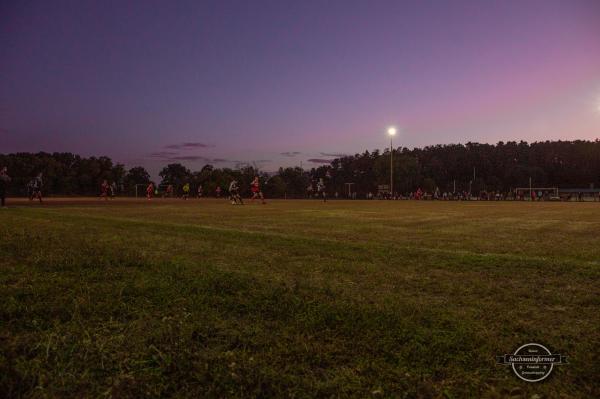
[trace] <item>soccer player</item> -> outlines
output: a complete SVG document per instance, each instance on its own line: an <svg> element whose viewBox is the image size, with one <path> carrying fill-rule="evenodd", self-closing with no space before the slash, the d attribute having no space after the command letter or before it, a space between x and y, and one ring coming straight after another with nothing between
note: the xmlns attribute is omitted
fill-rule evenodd
<svg viewBox="0 0 600 399"><path fill-rule="evenodd" d="M108 197L109 185L107 181L105 179L101 185L101 198L103 198L108 201Z"/></svg>
<svg viewBox="0 0 600 399"><path fill-rule="evenodd" d="M307 190L307 195L309 199L312 199L313 195L313 186L312 181L308 186L306 192Z"/></svg>
<svg viewBox="0 0 600 399"><path fill-rule="evenodd" d="M28 197L30 201L33 200L33 189L34 181L32 178L27 184L27 189Z"/></svg>
<svg viewBox="0 0 600 399"><path fill-rule="evenodd" d="M110 186L109 190L111 199L114 199L116 195L117 189L117 185L115 181L114 180Z"/></svg>
<svg viewBox="0 0 600 399"><path fill-rule="evenodd" d="M326 195L324 179L322 178L320 178L317 184L317 192L319 197L322 197L324 202L327 202L327 195Z"/></svg>
<svg viewBox="0 0 600 399"><path fill-rule="evenodd" d="M11 180L9 176L8 177L7 167L3 167L0 171L0 206L3 210L6 207L5 202L6 190L8 185Z"/></svg>
<svg viewBox="0 0 600 399"><path fill-rule="evenodd" d="M147 200L151 200L154 194L154 186L152 182L151 181L148 185L146 190L147 194Z"/></svg>
<svg viewBox="0 0 600 399"><path fill-rule="evenodd" d="M230 200L232 205L234 205L238 204L243 205L243 201L240 195L238 182L234 179L230 184L229 186Z"/></svg>
<svg viewBox="0 0 600 399"><path fill-rule="evenodd" d="M174 189L172 184L168 184L166 189L165 196L170 198L173 197L173 193Z"/></svg>
<svg viewBox="0 0 600 399"><path fill-rule="evenodd" d="M266 204L265 199L264 201L264 196L260 188L260 184L259 179L258 177L255 177L251 184L251 190L253 194L251 201L252 203L256 198L260 198L262 202L262 204Z"/></svg>
<svg viewBox="0 0 600 399"><path fill-rule="evenodd" d="M215 191L216 195L216 198L220 198L221 194L221 190L222 191L220 186L218 184Z"/></svg>
<svg viewBox="0 0 600 399"><path fill-rule="evenodd" d="M39 199L40 204L42 201L42 189L43 179L43 175L41 172L30 182L31 186L31 193L30 200L33 200L35 198Z"/></svg>
<svg viewBox="0 0 600 399"><path fill-rule="evenodd" d="M190 191L190 185L189 183L185 183L183 187L183 199L186 200L188 199Z"/></svg>

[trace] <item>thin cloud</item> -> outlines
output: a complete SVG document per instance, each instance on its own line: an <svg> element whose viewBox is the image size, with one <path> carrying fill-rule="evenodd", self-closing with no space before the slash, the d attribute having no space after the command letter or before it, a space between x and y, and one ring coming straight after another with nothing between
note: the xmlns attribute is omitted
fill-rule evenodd
<svg viewBox="0 0 600 399"><path fill-rule="evenodd" d="M297 156L301 154L301 152L293 151L291 152L284 152L280 153L280 155L288 157L293 157Z"/></svg>
<svg viewBox="0 0 600 399"><path fill-rule="evenodd" d="M215 146L209 144L198 142L183 142L185 143L166 145L165 148L170 149L188 149L207 148L211 148Z"/></svg>
<svg viewBox="0 0 600 399"><path fill-rule="evenodd" d="M260 169L266 165L272 162L271 160L255 160L250 163L254 166L254 167Z"/></svg>
<svg viewBox="0 0 600 399"><path fill-rule="evenodd" d="M236 162L221 158L212 158L212 159L202 155L180 155L180 152L164 151L152 152L154 153L149 154L150 157L159 159L160 160L168 162L181 162L186 161L193 162L216 163Z"/></svg>
<svg viewBox="0 0 600 399"><path fill-rule="evenodd" d="M235 164L235 169L240 169L245 167L252 166L248 162L240 161L236 161Z"/></svg>
<svg viewBox="0 0 600 399"><path fill-rule="evenodd" d="M270 163L273 161L271 160L253 160L251 161L231 161L235 163L235 168L238 169L246 167L253 167L258 169L264 165L265 164Z"/></svg>
<svg viewBox="0 0 600 399"><path fill-rule="evenodd" d="M179 153L177 152L164 151L160 151L158 152L154 152L150 154L150 157L159 158L168 158L173 157L179 155Z"/></svg>
<svg viewBox="0 0 600 399"><path fill-rule="evenodd" d="M329 164L333 161L329 159L325 159L313 158L312 159L308 159L307 162L315 163L320 164Z"/></svg>
<svg viewBox="0 0 600 399"><path fill-rule="evenodd" d="M187 155L183 156L177 156L168 158L169 161L199 161L208 162L212 161L210 159L203 156L191 155Z"/></svg>
<svg viewBox="0 0 600 399"><path fill-rule="evenodd" d="M341 153L328 153L320 152L320 155L324 156L329 157L341 158L347 156L347 154Z"/></svg>

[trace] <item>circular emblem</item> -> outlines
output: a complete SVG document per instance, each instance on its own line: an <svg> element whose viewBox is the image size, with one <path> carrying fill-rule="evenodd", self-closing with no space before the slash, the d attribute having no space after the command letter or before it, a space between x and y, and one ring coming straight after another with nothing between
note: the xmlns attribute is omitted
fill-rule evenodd
<svg viewBox="0 0 600 399"><path fill-rule="evenodd" d="M513 355L512 368L516 375L523 380L530 382L538 382L548 377L553 369L554 364L551 352L547 348L542 345L534 343L529 343L518 348Z"/></svg>
<svg viewBox="0 0 600 399"><path fill-rule="evenodd" d="M529 382L538 382L543 380L549 376L553 369L554 365L567 364L566 357L559 354L552 354L551 351L541 344L533 343L528 343L520 347L512 354L508 354L497 357L498 363L506 365L510 365L516 375L523 380Z"/></svg>

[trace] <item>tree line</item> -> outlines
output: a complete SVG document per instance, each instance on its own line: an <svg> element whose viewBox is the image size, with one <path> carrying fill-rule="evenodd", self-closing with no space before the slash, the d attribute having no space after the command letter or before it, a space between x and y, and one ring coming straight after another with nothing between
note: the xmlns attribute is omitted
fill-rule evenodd
<svg viewBox="0 0 600 399"><path fill-rule="evenodd" d="M530 178L535 187L587 188L591 186L600 187L600 141L578 141L513 142L490 144L474 143L439 145L410 149L401 147L393 149L393 167L394 191L404 195L420 188L427 193L437 189L441 192L469 191L475 194L483 190L507 192L517 187L528 187ZM260 177L266 196L298 198L307 196L307 188L320 178L324 179L328 191L332 196L336 191L342 198L350 191L361 195L377 192L379 186L390 183L390 149L369 151L333 159L330 163L306 170L299 167L280 168L276 173L265 173L252 166L235 169L206 165L198 171L193 171L178 163L167 164L160 172L161 182L153 182L161 188L171 183L177 192L185 183L189 183L194 191L201 185L205 195L212 195L218 186L225 191L232 179L238 180L243 194L247 194L252 179L256 176ZM12 180L9 189L10 195L25 195L27 183L39 173L43 173L45 195L97 195L102 181L116 182L120 195L134 195L136 185L146 185L152 180L149 174L141 165L129 169L105 156L88 158L70 153L39 153L0 154L0 167L7 166Z"/></svg>

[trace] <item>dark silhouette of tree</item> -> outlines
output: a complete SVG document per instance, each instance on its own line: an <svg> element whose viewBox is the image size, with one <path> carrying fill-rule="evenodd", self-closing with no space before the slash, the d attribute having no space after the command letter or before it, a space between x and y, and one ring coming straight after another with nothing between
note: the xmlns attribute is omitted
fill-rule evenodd
<svg viewBox="0 0 600 399"><path fill-rule="evenodd" d="M475 143L439 145L410 149L401 147L393 149L394 185L396 192L405 194L419 188L430 192L436 189L447 192L469 190L476 194L481 191L508 191L517 187L528 187L530 177L534 185L570 188L600 187L600 141L549 141L529 143L522 141L499 142L495 145ZM188 181L194 190L202 183L205 195L213 195L217 184L225 191L232 179L238 180L243 195L248 195L250 183L255 176L259 176L266 195L273 197L303 198L310 183L320 178L325 179L328 192L346 193L344 183L354 183L353 190L362 196L369 192L376 193L378 185L388 185L390 177L390 149L363 152L335 159L329 164L306 170L299 168L282 168L270 175L260 171L253 165L241 165L235 169L206 166L194 173L181 164L169 164L160 171L162 182L179 186ZM97 195L101 182L105 179L123 186L126 193L133 194L135 184L146 184L151 180L148 173L143 167L133 167L126 172L122 164L113 164L111 159L103 156L86 158L72 153L39 153L0 154L0 167L7 166L12 179L9 189L9 195L25 195L27 182L40 172L44 173L44 192L53 195Z"/></svg>
<svg viewBox="0 0 600 399"><path fill-rule="evenodd" d="M135 192L135 185L140 184L147 184L151 182L150 176L146 169L140 166L138 166L130 169L126 174L123 179L125 192L131 195Z"/></svg>
<svg viewBox="0 0 600 399"><path fill-rule="evenodd" d="M162 178L161 185L166 185L170 184L176 187L181 187L185 183L190 181L192 177L192 172L180 163L173 163L166 166L160 171L159 176Z"/></svg>

